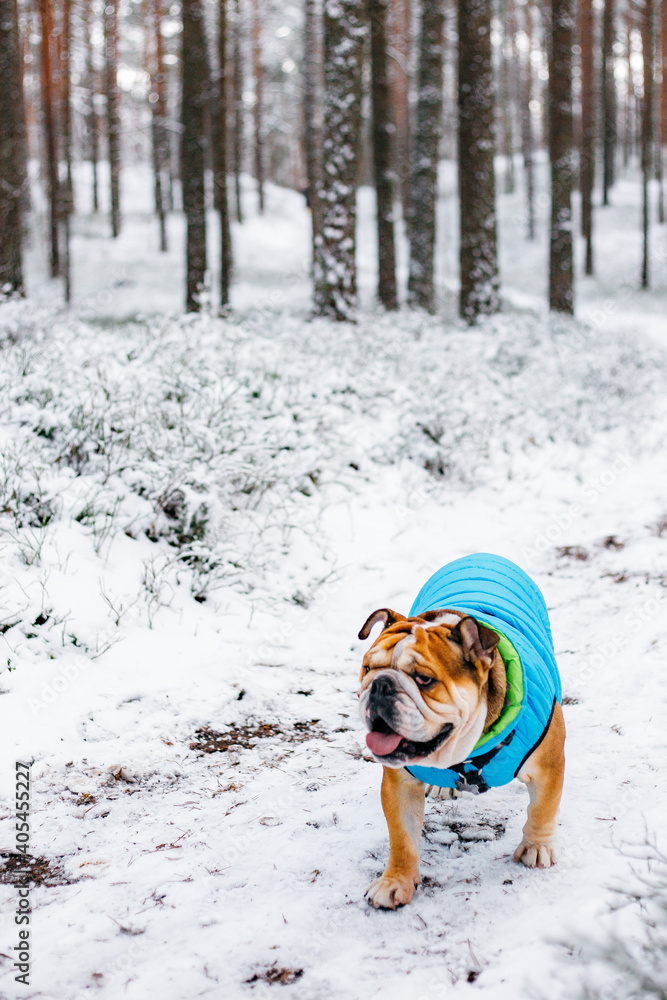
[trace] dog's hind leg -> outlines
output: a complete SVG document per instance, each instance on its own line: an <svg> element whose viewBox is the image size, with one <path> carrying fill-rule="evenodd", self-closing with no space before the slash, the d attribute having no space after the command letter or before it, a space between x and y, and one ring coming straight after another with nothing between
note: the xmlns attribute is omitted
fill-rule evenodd
<svg viewBox="0 0 667 1000"><path fill-rule="evenodd" d="M524 763L517 775L527 785L530 798L527 820L523 830L523 840L514 853L514 861L520 861L529 868L546 868L555 864L559 856L559 851L556 832L559 806L562 792L564 769L564 749L565 729L561 706L556 703L550 724L544 739Z"/></svg>
<svg viewBox="0 0 667 1000"><path fill-rule="evenodd" d="M383 874L372 882L365 895L369 903L377 908L394 909L411 901L416 885L420 882L419 867L419 842L423 823L424 803L424 784L404 769L394 769L384 766L381 793L382 805L389 829L390 853L388 864Z"/></svg>

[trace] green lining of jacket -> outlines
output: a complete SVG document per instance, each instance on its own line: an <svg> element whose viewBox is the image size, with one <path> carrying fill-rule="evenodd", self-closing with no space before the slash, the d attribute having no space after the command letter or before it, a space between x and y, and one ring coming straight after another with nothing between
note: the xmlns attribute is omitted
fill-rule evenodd
<svg viewBox="0 0 667 1000"><path fill-rule="evenodd" d="M507 689L505 703L501 714L488 731L484 732L473 748L471 755L510 726L516 719L521 709L524 696L524 672L520 656L512 642L504 635L496 629L485 623L481 617L476 619L484 624L500 637L497 649L504 663L507 677Z"/></svg>

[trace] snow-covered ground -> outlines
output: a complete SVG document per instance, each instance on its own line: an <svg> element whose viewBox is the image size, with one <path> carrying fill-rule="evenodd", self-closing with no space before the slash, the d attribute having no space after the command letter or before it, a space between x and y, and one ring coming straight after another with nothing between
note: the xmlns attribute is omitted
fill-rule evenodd
<svg viewBox="0 0 667 1000"><path fill-rule="evenodd" d="M592 929L607 911L609 883L630 864L618 847L660 832L667 802L663 773L667 724L667 533L665 264L656 252L654 292L635 292L637 188L627 179L616 190L617 204L599 217L599 277L580 282L580 322L550 320L543 311L546 245L523 240L520 195L501 198L505 313L470 332L455 321L455 246L450 171L443 169L440 317L373 312L372 199L361 191L360 269L364 307L356 327L308 321L308 221L300 196L271 187L266 218L256 217L247 183L248 221L236 229L238 280L230 319L176 316L181 303L180 219L171 220L172 250L161 260L155 252L148 179L138 171L125 201L131 213L118 244L102 241L103 220L78 219L74 244L76 306L69 313L52 304L59 290L30 258L33 301L0 308L1 691L0 850L14 849L13 760L32 760L32 849L45 883L32 889L34 959L30 989L12 981L14 887L1 885L0 995L70 1000L91 996L136 1000L288 996L310 998L572 997L580 966L560 941ZM420 585L441 563L476 550L496 551L524 565L542 588L549 606L565 695L567 775L561 818L562 862L551 871L529 871L511 861L524 820L527 795L519 783L451 803L428 803L422 850L423 883L410 906L390 914L369 909L362 894L386 861L388 843L379 800L380 767L368 759L354 696L363 649L355 634L371 609L385 605L406 611Z"/></svg>

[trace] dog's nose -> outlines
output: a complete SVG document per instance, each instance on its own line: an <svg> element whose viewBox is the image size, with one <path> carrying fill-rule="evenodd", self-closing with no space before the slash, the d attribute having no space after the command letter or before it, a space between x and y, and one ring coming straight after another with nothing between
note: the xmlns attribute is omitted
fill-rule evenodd
<svg viewBox="0 0 667 1000"><path fill-rule="evenodd" d="M389 696L395 692L394 684L391 678L385 674L379 676L374 680L371 693L378 699L381 699Z"/></svg>
<svg viewBox="0 0 667 1000"><path fill-rule="evenodd" d="M395 701L396 691L395 683L390 676L383 674L376 678L370 688L368 704L368 711L373 715L380 714L389 710Z"/></svg>

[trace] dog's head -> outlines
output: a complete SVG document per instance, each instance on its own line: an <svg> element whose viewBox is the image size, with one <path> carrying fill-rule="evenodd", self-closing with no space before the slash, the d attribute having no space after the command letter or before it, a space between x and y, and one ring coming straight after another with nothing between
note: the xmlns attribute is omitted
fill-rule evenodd
<svg viewBox="0 0 667 1000"><path fill-rule="evenodd" d="M504 668L497 650L499 635L473 618L454 611L433 611L409 619L385 607L371 614L360 631L359 638L366 639L377 622L383 622L383 631L364 656L361 673L360 712L367 729L366 743L377 760L393 768L412 763L427 763L433 766L447 767L464 760L481 734L490 715L497 715L504 699L498 683L489 683L490 674L504 676Z"/></svg>

